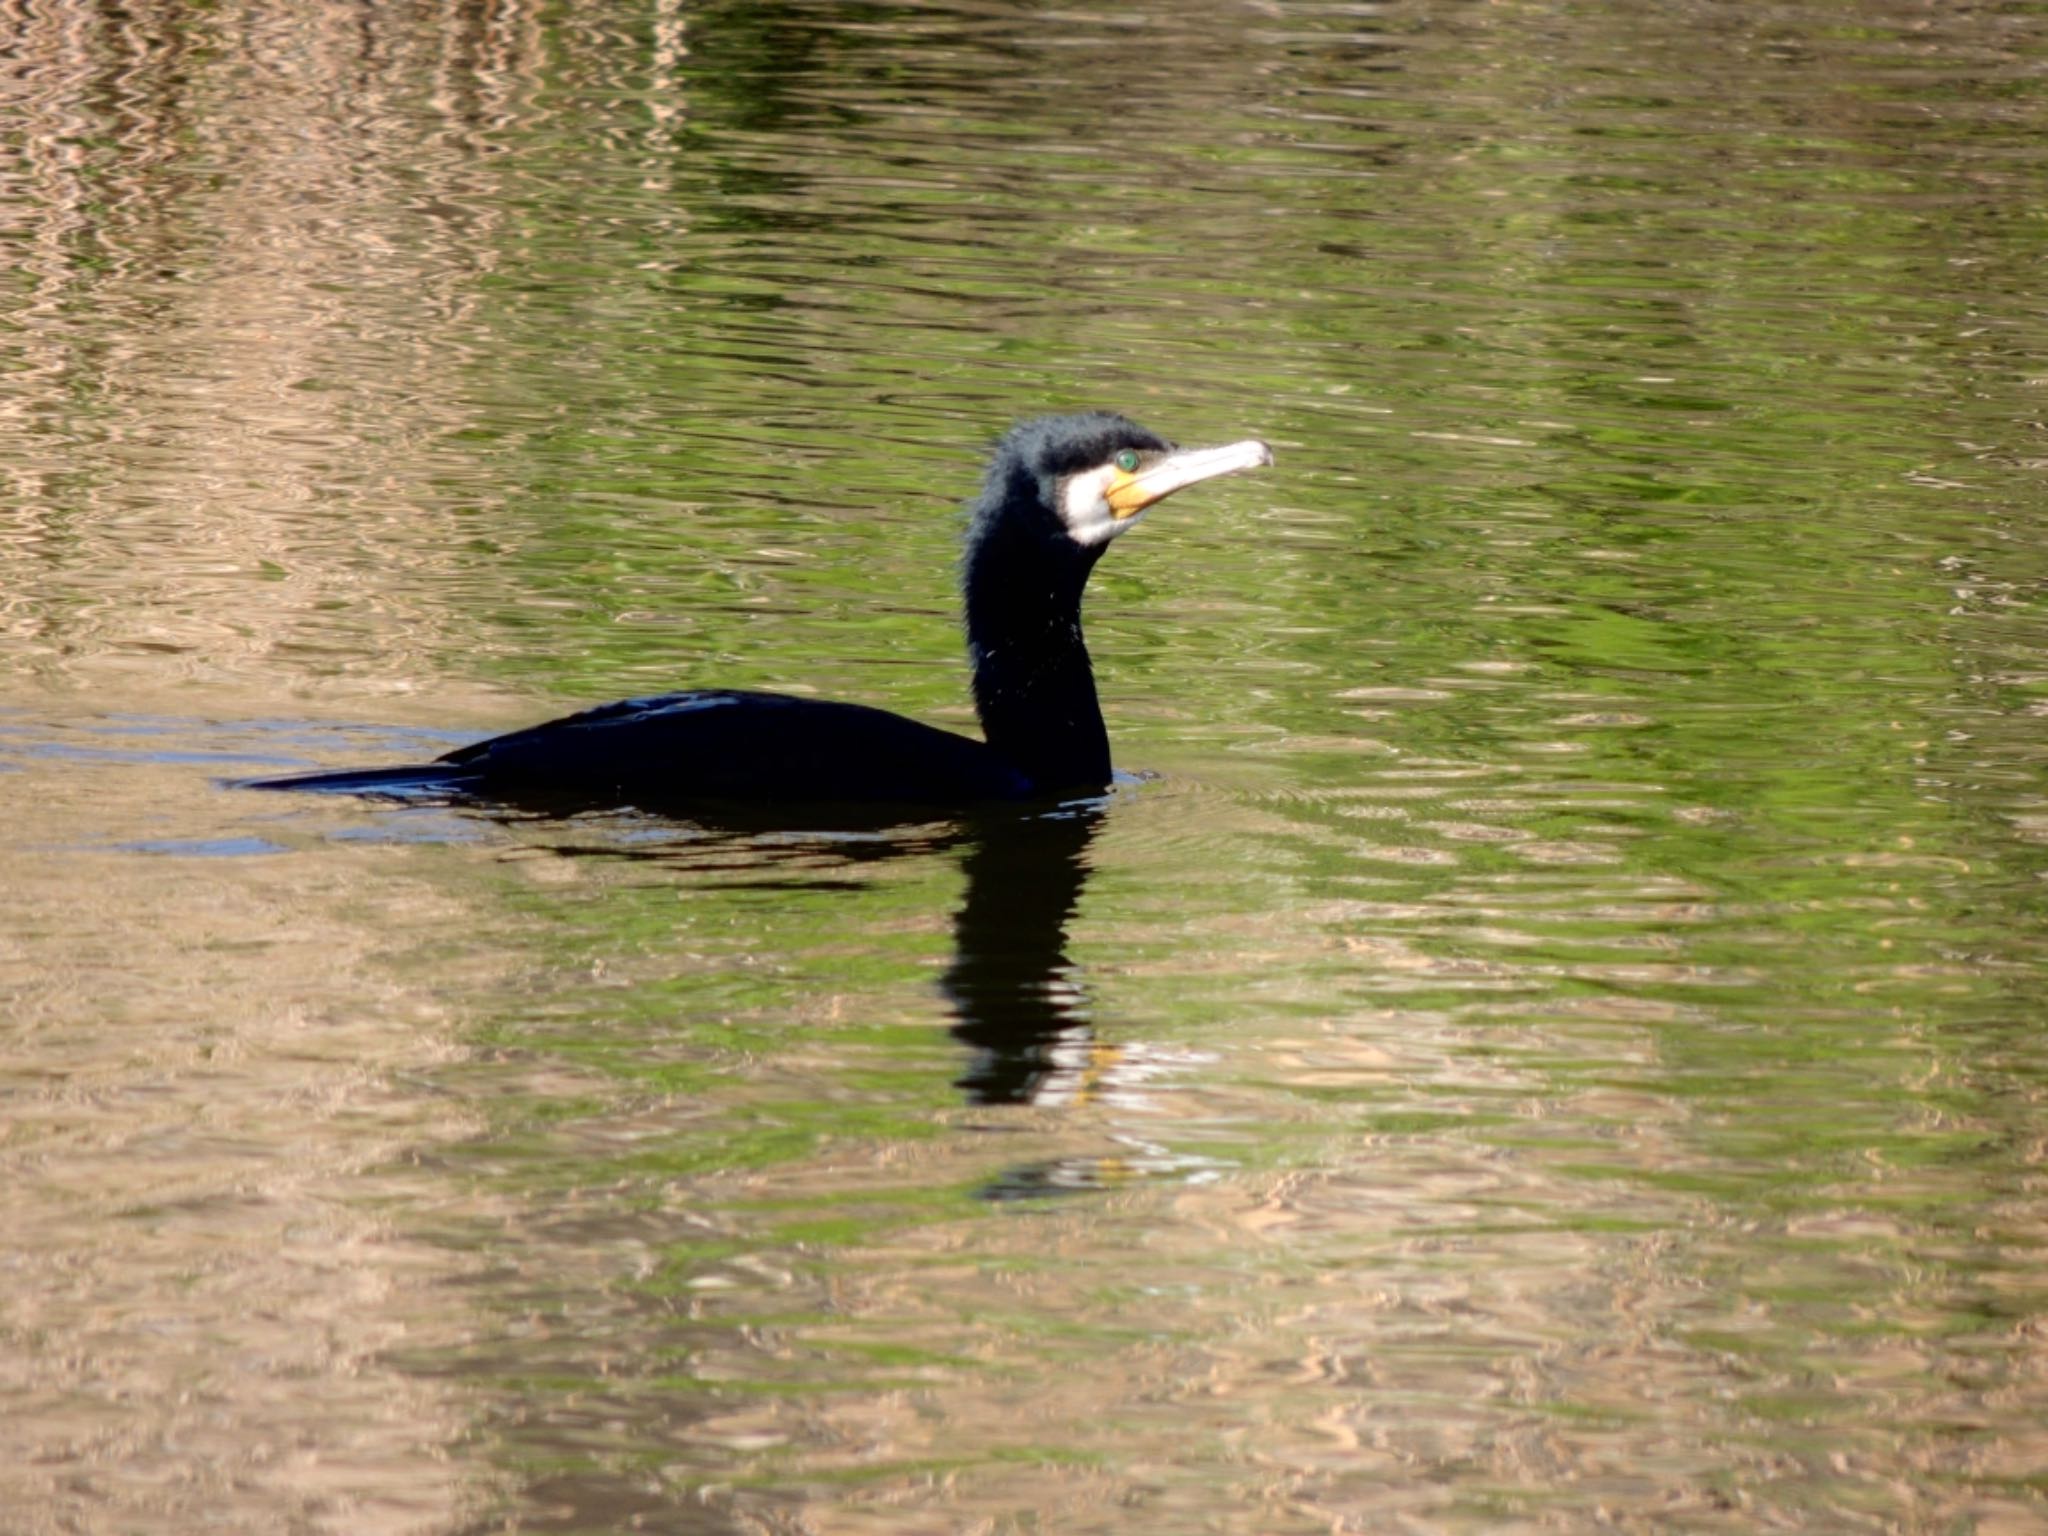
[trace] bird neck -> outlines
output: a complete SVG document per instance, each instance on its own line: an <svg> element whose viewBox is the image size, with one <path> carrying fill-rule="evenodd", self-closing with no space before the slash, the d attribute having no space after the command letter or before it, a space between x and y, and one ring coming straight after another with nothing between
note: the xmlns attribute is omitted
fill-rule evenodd
<svg viewBox="0 0 2048 1536"><path fill-rule="evenodd" d="M964 572L967 638L975 703L987 744L1013 763L1041 790L1100 787L1111 779L1109 746L1080 622L1081 596L1096 552L1045 547L1026 538L1006 538L996 529L970 541Z"/></svg>

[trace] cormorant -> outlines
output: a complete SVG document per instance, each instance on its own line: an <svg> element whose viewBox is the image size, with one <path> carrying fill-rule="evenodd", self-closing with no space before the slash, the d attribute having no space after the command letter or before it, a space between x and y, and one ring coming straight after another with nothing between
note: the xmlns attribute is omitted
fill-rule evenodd
<svg viewBox="0 0 2048 1536"><path fill-rule="evenodd" d="M965 626L974 700L986 741L978 741L871 707L770 693L711 689L623 700L466 746L427 763L248 780L245 787L478 800L582 808L629 806L658 811L706 803L865 803L947 807L1044 799L1101 789L1112 778L1108 742L1080 623L1082 588L1107 544L1162 498L1195 482L1272 463L1270 449L1256 439L1210 449L1180 449L1119 414L1090 412L1037 418L1015 426L997 445L970 517L962 569Z"/></svg>

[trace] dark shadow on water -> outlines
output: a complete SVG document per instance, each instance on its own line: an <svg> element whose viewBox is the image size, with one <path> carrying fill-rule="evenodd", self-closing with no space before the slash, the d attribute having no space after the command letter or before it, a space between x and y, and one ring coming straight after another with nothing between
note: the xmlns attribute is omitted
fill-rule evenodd
<svg viewBox="0 0 2048 1536"><path fill-rule="evenodd" d="M526 850L562 857L624 859L707 876L751 889L842 890L855 897L863 887L849 872L867 863L961 851L966 890L954 914L952 959L939 984L954 1019L952 1030L972 1054L956 1084L972 1104L1036 1103L1047 1084L1073 1076L1093 1037L1082 972L1065 955L1066 933L1089 874L1088 850L1107 812L1107 797L1030 810L1001 810L923 823L891 824L887 815L815 807L811 826L790 826L786 807L771 816L738 811L681 822L622 816L560 818L532 812L467 810L519 831ZM588 831L587 839L568 841L559 832L570 827Z"/></svg>
<svg viewBox="0 0 2048 1536"><path fill-rule="evenodd" d="M742 812L684 823L627 817L561 818L497 811L491 816L526 832L580 826L593 834L589 841L526 842L532 851L573 858L602 857L642 861L756 890L838 890L855 901L865 886L850 870L876 861L961 852L965 889L953 916L953 954L939 985L953 1019L951 1032L968 1050L967 1065L954 1082L970 1104L1054 1106L1084 1102L1120 1078L1119 1053L1096 1039L1083 971L1066 955L1067 931L1090 874L1089 850L1112 801L1104 797L1033 810L1004 810L921 824L890 825L886 815L866 817L817 809L815 826L791 828L786 807L769 822ZM1145 1158L1083 1156L1003 1167L981 1185L980 1197L997 1203L1083 1195L1155 1175L1186 1176L1179 1164L1148 1169Z"/></svg>
<svg viewBox="0 0 2048 1536"><path fill-rule="evenodd" d="M1034 816L985 821L975 828L964 861L966 889L954 920L954 956L941 984L955 1017L953 1031L973 1052L966 1072L955 1081L971 1102L999 1104L1031 1103L1042 1084L1060 1070L1059 1055L1083 1047L1091 1034L1087 996L1080 973L1065 954L1066 927L1078 905L1089 872L1088 850L1105 814L1101 803L1088 803Z"/></svg>

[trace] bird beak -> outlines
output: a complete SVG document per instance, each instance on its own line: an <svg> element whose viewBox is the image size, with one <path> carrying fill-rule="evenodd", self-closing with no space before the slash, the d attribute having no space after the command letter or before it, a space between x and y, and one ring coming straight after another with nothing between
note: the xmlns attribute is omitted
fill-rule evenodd
<svg viewBox="0 0 2048 1536"><path fill-rule="evenodd" d="M1130 474L1116 472L1103 493L1115 519L1127 519L1167 496L1199 481L1273 464L1273 455L1263 441L1247 440L1222 447L1173 451Z"/></svg>

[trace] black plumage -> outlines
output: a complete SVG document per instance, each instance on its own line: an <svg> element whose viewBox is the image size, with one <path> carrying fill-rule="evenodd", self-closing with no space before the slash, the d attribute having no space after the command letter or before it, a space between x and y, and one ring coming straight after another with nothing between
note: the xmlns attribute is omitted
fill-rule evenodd
<svg viewBox="0 0 2048 1536"><path fill-rule="evenodd" d="M971 514L962 565L964 616L974 698L986 740L979 741L866 706L763 692L700 690L619 701L464 747L427 763L253 780L247 787L583 807L626 806L668 811L708 803L857 803L951 807L1049 798L1103 787L1111 776L1108 741L1079 620L1083 588L1102 550L1149 506L1187 484L1272 461L1263 443L1245 442L1220 449L1181 451L1126 418L1106 412L1038 418L1016 427L998 443Z"/></svg>

